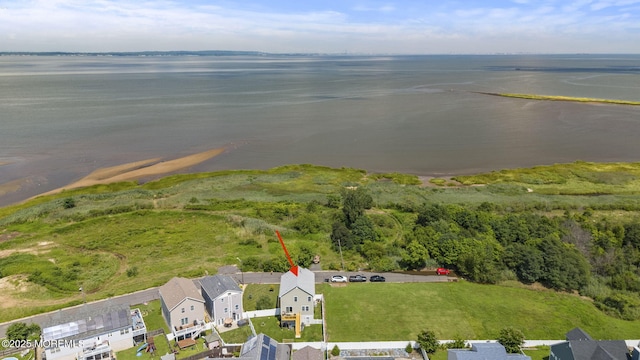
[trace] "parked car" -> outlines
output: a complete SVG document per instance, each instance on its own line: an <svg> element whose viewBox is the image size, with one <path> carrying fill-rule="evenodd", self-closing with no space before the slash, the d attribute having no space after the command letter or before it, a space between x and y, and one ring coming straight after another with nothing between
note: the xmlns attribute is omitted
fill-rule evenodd
<svg viewBox="0 0 640 360"><path fill-rule="evenodd" d="M384 276L376 275L374 275L369 278L370 282L385 282L386 280Z"/></svg>
<svg viewBox="0 0 640 360"><path fill-rule="evenodd" d="M346 276L340 275L333 275L331 278L331 282L339 282L346 283L348 280Z"/></svg>
<svg viewBox="0 0 640 360"><path fill-rule="evenodd" d="M437 268L436 273L438 275L449 275L450 271L450 270L443 268Z"/></svg>
<svg viewBox="0 0 640 360"><path fill-rule="evenodd" d="M362 275L351 275L353 276L349 276L349 282L365 282L367 281L367 277Z"/></svg>

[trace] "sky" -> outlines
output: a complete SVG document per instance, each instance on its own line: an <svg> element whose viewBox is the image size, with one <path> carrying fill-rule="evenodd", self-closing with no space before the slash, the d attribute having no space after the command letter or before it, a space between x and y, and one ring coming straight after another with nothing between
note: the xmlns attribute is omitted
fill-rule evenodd
<svg viewBox="0 0 640 360"><path fill-rule="evenodd" d="M405 0L399 1L353 0L15 0L0 0L0 51L59 51L82 52L198 50L242 50L278 53L432 54L551 53L640 53L640 0Z"/></svg>

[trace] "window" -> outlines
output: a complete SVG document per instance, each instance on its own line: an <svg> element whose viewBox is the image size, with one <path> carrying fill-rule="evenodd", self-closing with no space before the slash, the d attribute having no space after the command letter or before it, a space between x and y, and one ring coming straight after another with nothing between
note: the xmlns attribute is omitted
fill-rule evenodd
<svg viewBox="0 0 640 360"><path fill-rule="evenodd" d="M193 311L194 309L194 305L191 305L190 310Z"/></svg>
<svg viewBox="0 0 640 360"><path fill-rule="evenodd" d="M235 310L239 310L239 306L237 303L235 306Z"/></svg>
<svg viewBox="0 0 640 360"><path fill-rule="evenodd" d="M292 313L293 311L293 307L286 307L285 310L286 313Z"/></svg>
<svg viewBox="0 0 640 360"><path fill-rule="evenodd" d="M302 306L302 311L308 312L309 310L309 306Z"/></svg>
<svg viewBox="0 0 640 360"><path fill-rule="evenodd" d="M224 309L224 313L228 313L228 308L225 307Z"/></svg>
<svg viewBox="0 0 640 360"><path fill-rule="evenodd" d="M185 308L181 308L181 312L184 313L185 313Z"/></svg>
<svg viewBox="0 0 640 360"><path fill-rule="evenodd" d="M311 302L312 299L311 296L308 296L307 301L310 302Z"/></svg>
<svg viewBox="0 0 640 360"><path fill-rule="evenodd" d="M220 299L222 301L220 302L224 302L224 297Z"/></svg>
<svg viewBox="0 0 640 360"><path fill-rule="evenodd" d="M181 325L185 325L188 324L188 318L182 318L181 321Z"/></svg>
<svg viewBox="0 0 640 360"><path fill-rule="evenodd" d="M298 297L296 296L294 296L294 302L297 302L298 301Z"/></svg>

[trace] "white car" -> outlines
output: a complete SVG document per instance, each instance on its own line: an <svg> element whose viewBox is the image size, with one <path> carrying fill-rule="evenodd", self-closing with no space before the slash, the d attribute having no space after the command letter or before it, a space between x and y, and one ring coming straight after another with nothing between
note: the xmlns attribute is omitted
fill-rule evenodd
<svg viewBox="0 0 640 360"><path fill-rule="evenodd" d="M346 276L340 275L333 275L331 278L331 282L340 282L344 283L348 282L348 280Z"/></svg>

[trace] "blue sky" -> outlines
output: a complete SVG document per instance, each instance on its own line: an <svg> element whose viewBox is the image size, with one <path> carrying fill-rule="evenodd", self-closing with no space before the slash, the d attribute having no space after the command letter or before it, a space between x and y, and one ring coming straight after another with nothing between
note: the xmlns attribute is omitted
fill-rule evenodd
<svg viewBox="0 0 640 360"><path fill-rule="evenodd" d="M251 50L272 52L370 53L426 54L439 53L640 53L640 0L473 0L443 1L421 0L386 1L352 0L222 0L0 0L0 51L130 51L153 50Z"/></svg>

